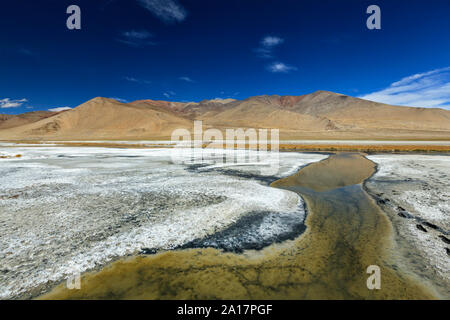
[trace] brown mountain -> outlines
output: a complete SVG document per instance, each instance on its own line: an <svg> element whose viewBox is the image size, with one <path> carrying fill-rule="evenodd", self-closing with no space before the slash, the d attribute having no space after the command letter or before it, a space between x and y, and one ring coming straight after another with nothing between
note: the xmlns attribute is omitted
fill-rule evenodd
<svg viewBox="0 0 450 320"><path fill-rule="evenodd" d="M177 102L158 101L152 100L140 100L130 103L130 105L139 106L145 108L145 107L159 110L169 112L178 116L193 120L202 118L206 114L210 115L215 114L225 109L227 105L231 103L237 101L233 99L214 99L212 100L204 100L198 103L194 102L183 103Z"/></svg>
<svg viewBox="0 0 450 320"><path fill-rule="evenodd" d="M43 111L35 111L17 115L12 115L0 114L0 130L5 129L16 127L35 122L53 116L57 114L57 112Z"/></svg>
<svg viewBox="0 0 450 320"><path fill-rule="evenodd" d="M311 94L299 96L258 96L239 101L232 99L218 99L187 103L147 100L142 100L129 103L121 103L111 99L95 98L73 109L36 122L0 131L0 139L78 139L168 139L173 130L179 128L191 128L193 119L203 120L205 126L222 129L229 128L279 128L281 139L439 139L450 140L450 111L436 108L419 108L392 106L325 91L318 91Z"/></svg>
<svg viewBox="0 0 450 320"><path fill-rule="evenodd" d="M75 140L116 139L138 139L141 137L151 138L161 136L169 136L174 129L182 127L188 128L192 125L191 121L185 119L172 114L163 109L130 104L124 104L112 99L102 98L95 98L73 109L33 123L5 130L0 130L0 138L7 139L24 139Z"/></svg>

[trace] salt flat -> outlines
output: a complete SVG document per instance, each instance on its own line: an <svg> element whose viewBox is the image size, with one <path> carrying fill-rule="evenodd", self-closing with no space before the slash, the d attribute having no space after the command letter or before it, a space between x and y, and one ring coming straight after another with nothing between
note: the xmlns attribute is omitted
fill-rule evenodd
<svg viewBox="0 0 450 320"><path fill-rule="evenodd" d="M399 248L399 252L403 250L410 266L414 267L414 272L423 278L434 282L442 288L442 292L447 294L450 287L450 265L448 249L449 244L444 241L449 238L450 230L450 157L446 155L397 155L385 154L368 156L368 158L378 164L378 171L366 184L370 192L381 200L380 205L389 215L393 222Z"/></svg>
<svg viewBox="0 0 450 320"><path fill-rule="evenodd" d="M450 157L437 155L374 155L367 157L378 164L378 171L375 175L372 181L392 186L394 199L406 207L417 216L440 225L450 231ZM397 184L399 190L395 190L394 184Z"/></svg>
<svg viewBox="0 0 450 320"><path fill-rule="evenodd" d="M256 152L247 153L242 157L244 151L222 150L209 150L201 155L202 160L186 156L185 149L126 149L40 146L8 148L0 149L0 156L21 154L21 158L0 159L0 298L29 297L39 293L54 282L58 282L75 273L97 268L117 258L138 253L143 248L172 249L191 241L225 229L243 217L254 213L264 214L259 227L252 228L250 238L260 241L291 231L293 219L302 222L305 215L302 199L296 193L268 187L268 182L295 172L301 166L324 159L327 155L300 153L280 153L261 161ZM221 160L231 153L235 156L233 163L225 163ZM279 168L276 172L263 170L269 163L272 168Z"/></svg>

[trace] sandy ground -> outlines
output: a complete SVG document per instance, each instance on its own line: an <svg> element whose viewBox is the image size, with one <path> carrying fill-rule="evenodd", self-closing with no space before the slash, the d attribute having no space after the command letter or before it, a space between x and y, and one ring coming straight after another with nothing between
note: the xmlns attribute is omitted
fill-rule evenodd
<svg viewBox="0 0 450 320"><path fill-rule="evenodd" d="M444 140L427 141L413 140L396 141L392 140L353 140L280 140L278 144L272 146L271 141L259 141L258 149L260 149L265 146L269 151L276 147L276 150L287 151L329 152L344 151L368 153L392 152L414 152L418 153L433 152L450 152L450 140ZM165 148L182 147L191 146L190 142L175 142L168 140L134 140L130 141L120 140L103 140L81 141L72 140L62 141L36 141L25 140L21 141L6 141L0 142L0 146L7 147L15 147L19 145L26 146L60 146L83 147L103 147L126 148ZM227 148L227 140L210 142L203 140L202 148ZM244 141L240 146L236 141L233 148L238 149L244 145L246 150L254 148Z"/></svg>
<svg viewBox="0 0 450 320"><path fill-rule="evenodd" d="M366 184L370 193L378 199L378 203L389 216L395 227L395 234L398 245L396 253L402 252L411 271L432 282L445 297L450 295L450 226L450 157L446 155L375 155L367 157L378 164L378 171Z"/></svg>

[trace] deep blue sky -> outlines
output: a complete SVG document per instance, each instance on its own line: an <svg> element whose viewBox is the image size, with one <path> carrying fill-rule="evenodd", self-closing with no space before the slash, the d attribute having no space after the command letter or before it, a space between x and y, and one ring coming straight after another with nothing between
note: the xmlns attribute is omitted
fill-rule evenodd
<svg viewBox="0 0 450 320"><path fill-rule="evenodd" d="M0 5L0 97L4 107L15 101L21 107L0 109L0 113L14 113L68 106L74 107L96 96L114 97L130 101L140 99L159 99L179 101L197 101L219 97L240 99L263 94L298 95L320 90L328 90L355 96L361 96L381 91L397 81L415 74L426 83L430 70L438 70L431 74L432 80L439 82L437 89L446 96L450 95L447 67L450 67L450 0L391 0L387 1L319 0L298 1L264 0L170 0L165 3L174 5L179 15L156 15L162 0L42 0L23 0L19 1L2 1ZM368 30L366 26L366 8L372 4L380 5L382 15L382 30ZM82 15L82 30L66 29L66 8L72 4L80 5ZM447 101L435 103L441 96L429 96L434 102L423 102L424 106L447 106ZM267 36L272 36L272 45L261 43ZM279 61L279 69L274 72L268 67ZM406 104L400 99L396 104Z"/></svg>

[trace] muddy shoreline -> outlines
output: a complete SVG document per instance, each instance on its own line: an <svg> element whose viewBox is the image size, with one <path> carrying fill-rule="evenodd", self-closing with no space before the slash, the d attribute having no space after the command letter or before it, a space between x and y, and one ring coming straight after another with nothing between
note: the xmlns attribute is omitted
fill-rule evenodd
<svg viewBox="0 0 450 320"><path fill-rule="evenodd" d="M430 258L445 260L450 256L449 250L445 251L446 247L450 244L449 235L449 230L443 226L439 222L435 222L431 217L422 217L416 212L410 212L411 207L402 201L398 190L407 189L410 193L417 189L418 181L411 181L411 174L408 178L399 180L383 180L383 177L377 177L381 164L377 164L376 169L372 177L364 181L363 186L366 193L370 195L380 208L387 215L393 226L395 249L391 254L404 271L414 278L425 283L429 287L435 291L435 295L441 299L447 299L450 297L449 280L450 265L447 261L447 277L445 274L445 267L435 265L436 261ZM421 233L431 238L428 239L428 246L423 246L419 240ZM438 190L445 189L445 188L435 186ZM389 193L395 187L394 194Z"/></svg>
<svg viewBox="0 0 450 320"><path fill-rule="evenodd" d="M275 186L298 191L305 200L310 212L306 219L307 228L303 235L295 239L272 245L260 251L246 251L242 254L224 253L215 249L192 249L165 252L150 256L132 258L116 262L96 273L87 273L82 277L82 290L68 291L62 284L40 298L47 299L263 299L432 299L437 297L423 284L419 283L391 264L385 254L392 244L392 227L388 218L363 189L361 183L376 172L368 160L358 154L343 160L337 156L311 164L292 176L275 182ZM366 286L365 265L379 264L382 269L384 288L378 291L369 291ZM298 174L303 175L301 184L291 182ZM320 175L323 181L318 183L313 182ZM352 176L346 173L355 173L355 167L358 173ZM335 176L327 179L332 171ZM343 210L334 210L341 206Z"/></svg>
<svg viewBox="0 0 450 320"><path fill-rule="evenodd" d="M421 140L414 144L406 143L395 143L381 140L380 143L353 143L356 141L335 140L340 143L331 143L327 141L318 140L313 143L303 143L300 141L295 143L291 143L281 140L276 148L282 151L309 152L349 152L372 153L381 153L385 152L392 153L415 153L420 154L425 153L434 154L450 152L450 141L440 141L442 144L425 143ZM16 140L4 140L0 142L21 145L32 145L37 147L49 145L53 145L61 147L95 147L122 148L126 149L131 148L147 149L158 148L174 148L175 144L169 141L155 141L153 142L136 140L136 143L125 143L120 140L116 141L112 140L108 141L58 141ZM252 149L251 145L245 144L244 149ZM203 143L203 148L208 147L209 143ZM239 145L234 145L232 149L238 149ZM270 151L272 147L270 143L267 147ZM222 148L228 148L222 145Z"/></svg>
<svg viewBox="0 0 450 320"><path fill-rule="evenodd" d="M213 233L226 227L248 212L258 212L269 211L296 215L303 222L302 202L297 195L263 185L263 179L250 179L249 174L269 175L267 171L259 170L260 166L240 166L241 173L230 175L229 167L236 171L239 166L211 165L213 169L197 173L188 171L185 165L167 164L167 155L173 154L171 150L150 151L109 149L93 150L88 148L67 150L63 148L23 148L24 157L19 160L6 160L0 168L4 176L0 185L3 209L1 215L3 232L1 252L4 272L0 274L1 294L6 298L22 299L35 296L53 286L55 281L61 283L74 272L96 271L121 257L134 256L143 248L157 248L161 251L170 250L193 239ZM326 158L317 154L280 153L279 177L290 174L304 164ZM251 234L265 234L264 237L287 231L290 224L274 222ZM132 156L130 161L123 161L123 155ZM34 239L38 240L43 244L36 247ZM29 233L37 235L32 239L28 237ZM15 239L21 239L21 243L14 243ZM223 174L222 169L226 169L228 174Z"/></svg>

